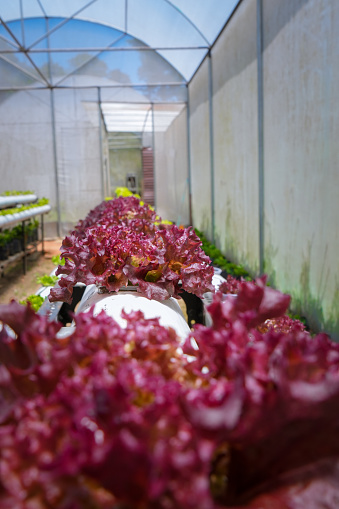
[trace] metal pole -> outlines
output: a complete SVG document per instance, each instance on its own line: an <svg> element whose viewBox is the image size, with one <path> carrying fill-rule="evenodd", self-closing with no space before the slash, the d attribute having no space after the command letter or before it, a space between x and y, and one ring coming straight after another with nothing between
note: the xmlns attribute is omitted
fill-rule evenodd
<svg viewBox="0 0 339 509"><path fill-rule="evenodd" d="M25 225L25 221L22 221L22 231L23 249L23 274L25 275L27 271L27 259L26 244Z"/></svg>
<svg viewBox="0 0 339 509"><path fill-rule="evenodd" d="M20 0L20 11L21 29L22 42L23 48L25 45L25 35L24 24L24 20L23 9L22 0Z"/></svg>
<svg viewBox="0 0 339 509"><path fill-rule="evenodd" d="M264 248L264 136L263 113L264 109L263 98L263 19L262 21L263 9L262 0L257 0L257 75L258 97L258 189L259 211L259 271L262 275L265 269Z"/></svg>
<svg viewBox="0 0 339 509"><path fill-rule="evenodd" d="M212 239L211 238L213 245L215 242L215 186L214 163L214 142L213 135L214 137L213 126L213 87L212 64L212 60L211 53L209 50L208 59L208 84L209 106L209 131L210 153L210 171L211 193L211 217Z"/></svg>
<svg viewBox="0 0 339 509"><path fill-rule="evenodd" d="M187 141L188 164L188 182L189 204L189 224L193 226L192 209L192 190L191 167L191 147L190 124L190 109L189 94L188 85L187 88Z"/></svg>
<svg viewBox="0 0 339 509"><path fill-rule="evenodd" d="M154 208L156 212L157 210L157 202L156 181L156 170L155 143L155 132L154 125L155 127L154 116L154 105L152 102L151 106L152 116L152 140L153 160L153 175L154 195Z"/></svg>
<svg viewBox="0 0 339 509"><path fill-rule="evenodd" d="M54 91L55 90L51 89L51 108L52 126L53 148L54 165L55 173L56 200L57 204L57 231L58 237L61 237L61 221L60 198L60 192L59 185L58 170L57 155L56 132L55 112L54 95Z"/></svg>
<svg viewBox="0 0 339 509"><path fill-rule="evenodd" d="M107 192L107 186L105 182L104 170L103 163L103 153L102 155L103 149L102 128L101 107L101 94L100 87L97 88L98 98L99 122L99 138L100 160L100 171L101 179L102 197L102 201L108 193Z"/></svg>
<svg viewBox="0 0 339 509"><path fill-rule="evenodd" d="M41 252L43 256L45 254L44 245L44 217L42 213L41 216Z"/></svg>
<svg viewBox="0 0 339 509"><path fill-rule="evenodd" d="M60 194L58 172L57 152L56 133L55 109L54 96L54 91L52 87L50 88L51 94L51 115L53 151L54 166L55 178L56 196L57 214L57 234L59 238L61 235L61 222L60 199ZM52 79L51 60L50 55L48 55L49 78L52 83ZM47 29L47 33L49 28L48 19L46 19ZM49 48L49 35L47 38L47 44Z"/></svg>

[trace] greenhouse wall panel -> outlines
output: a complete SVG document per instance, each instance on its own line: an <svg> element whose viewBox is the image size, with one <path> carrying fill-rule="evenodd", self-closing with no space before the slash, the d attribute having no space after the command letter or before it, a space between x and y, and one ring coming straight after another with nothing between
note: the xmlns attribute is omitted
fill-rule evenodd
<svg viewBox="0 0 339 509"><path fill-rule="evenodd" d="M209 90L209 60L205 60L197 74L190 85L189 92L189 96L190 120L189 124L190 134L190 155L191 177L192 201L192 221L195 227L204 233L211 242L212 238L212 219L211 208L212 204L211 193L211 158L210 135L210 113Z"/></svg>
<svg viewBox="0 0 339 509"><path fill-rule="evenodd" d="M161 2L146 2L142 9L137 2L125 2L124 27L117 23L112 5L103 19L97 7L80 2L69 20L62 4L55 12L55 2L46 2L45 10L33 3L2 2L0 32L0 147L1 192L8 190L31 191L50 200L51 211L45 218L46 236L63 236L119 185L123 185L132 162L112 156L111 136L130 133L140 141L135 159L139 161L133 168L142 184L139 150L152 145L154 158L155 208L161 217L186 225L191 224L203 232L230 261L243 265L254 276L266 272L273 286L292 295L293 309L306 317L313 330L327 330L335 340L339 340L339 319L337 307L339 292L338 166L339 108L337 93L339 86L339 12L337 0L237 0L217 3L217 12L210 2L178 2L186 7L182 11L166 2L162 11L151 17L149 8ZM147 24L140 23L140 12L147 13ZM60 10L60 19L51 14ZM168 23L169 30L161 29Z"/></svg>
<svg viewBox="0 0 339 509"><path fill-rule="evenodd" d="M212 52L213 100L214 181L215 197L215 238L217 246L233 261L245 265L248 270L253 273L257 272L259 267L258 224L258 178L257 83L256 34L256 2L252 0L242 3L218 40Z"/></svg>
<svg viewBox="0 0 339 509"><path fill-rule="evenodd" d="M94 208L104 197L101 146L101 131L99 110L97 102L97 91L93 89L81 89L79 90L59 90L55 92L55 96L56 148L57 171L60 199L60 214L63 236L67 233L81 217L85 217L90 209Z"/></svg>
<svg viewBox="0 0 339 509"><path fill-rule="evenodd" d="M339 112L337 97L339 86L339 70L338 66L339 46L337 35L339 31L339 12L336 1L286 2L267 0L263 4L264 24L264 126L265 212L265 268L274 284L281 290L291 293L296 310L304 313L314 328L323 328L339 339L338 322L339 266L338 262L339 242L338 218L339 158L337 143L339 132Z"/></svg>
<svg viewBox="0 0 339 509"><path fill-rule="evenodd" d="M0 125L1 151L0 164L1 174L0 193L7 190L32 191L40 198L45 197L49 198L52 210L46 218L46 235L56 235L56 223L57 219L56 208L57 196L56 198L53 147L53 138L51 116L50 90L38 91L30 91L20 91L9 93L0 91Z"/></svg>
<svg viewBox="0 0 339 509"><path fill-rule="evenodd" d="M156 201L156 209L158 214L164 219L173 221L178 224L188 225L190 221L189 214L189 193L188 170L187 135L187 109L185 108L175 119L170 126L165 132L156 132L154 138L155 154L155 158L154 162L156 175L155 179Z"/></svg>

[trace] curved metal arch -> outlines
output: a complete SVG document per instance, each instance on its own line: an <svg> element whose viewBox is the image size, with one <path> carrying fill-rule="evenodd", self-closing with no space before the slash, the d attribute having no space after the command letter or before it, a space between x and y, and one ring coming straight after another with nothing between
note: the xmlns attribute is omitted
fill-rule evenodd
<svg viewBox="0 0 339 509"><path fill-rule="evenodd" d="M192 26L199 34L205 41L207 44L209 50L211 46L211 44L210 43L201 31L194 22L175 5L173 4L171 0L162 0L165 2L170 5ZM127 1L129 0L125 0Z"/></svg>
<svg viewBox="0 0 339 509"><path fill-rule="evenodd" d="M40 42L45 39L51 34L53 33L66 24L71 20L75 18L78 14L84 10L90 5L98 1L96 0L90 0L87 4L80 9L79 9L72 15L66 18L64 17L63 21L51 29L47 31L44 35L39 38L32 44L27 48L28 51L33 47L37 45ZM45 15L45 19L49 19L52 18L52 17ZM40 3L39 1L39 5L41 5Z"/></svg>
<svg viewBox="0 0 339 509"><path fill-rule="evenodd" d="M26 49L29 50L31 49L51 34L56 31L84 11L91 5L97 2L99 0L91 0L87 2L79 9L71 15L67 17L60 15L64 20L36 40ZM161 0L171 6L181 17L187 21L206 43L207 49L210 49L210 43L206 37L192 20L175 5L173 4L171 0ZM135 38L136 38L134 34L128 30L128 9L129 1L125 0L124 15L125 33ZM106 25L104 22L96 22L95 23L110 27L117 30L121 31L121 29L111 23ZM45 18L56 17L54 16L48 16L40 1L41 0L37 0ZM85 17L77 18L83 21L93 22L92 20ZM141 41L151 49L157 49L150 46L145 41ZM167 49L174 49L170 45ZM140 40L142 39L138 38L136 39Z"/></svg>
<svg viewBox="0 0 339 509"><path fill-rule="evenodd" d="M93 56L67 74L54 84L50 83L48 77L42 74L31 58L29 54L38 53L50 53L62 51L65 52L76 52L89 51L88 47L70 48L64 48L63 50L56 48L33 49L37 42L36 40L28 49L23 47L15 37L7 23L3 22L5 28L17 44L17 50L10 51L13 53L22 53L29 61L45 84L49 88L57 88L61 86L64 81L100 55L108 51L146 51L154 52L171 68L180 76L182 85L186 84L185 78L176 67L155 49L147 45L139 39L133 38L137 41L140 41L140 46L113 47L126 36L134 37L111 26L108 26L119 33L110 44L104 47L89 49L94 52ZM48 38L49 34L64 26L67 21L75 17L65 19L50 30L47 30L45 34L39 38L39 42L45 38ZM78 19L76 21L88 25L95 24L100 26L100 23ZM10 64L16 66L13 62L0 53L0 57ZM26 70L17 65L17 68L26 74L28 74ZM39 17L41 18L33 18L47 21L52 18ZM35 79L38 76L29 75ZM128 84L131 86L135 86L135 84ZM19 22L19 19L13 21ZM167 83L162 84L167 85Z"/></svg>
<svg viewBox="0 0 339 509"><path fill-rule="evenodd" d="M154 51L164 61L181 76L186 83L190 78L190 74L181 72L185 69L174 59L173 62L170 54L166 55L166 51L188 50L197 51L204 50L204 59L214 41L212 36L210 42L202 31L186 12L184 12L175 4L174 0L162 0L164 6L166 5L175 12L177 17L181 17L185 24L189 25L201 40L202 44L182 45L167 44L150 44L142 37L135 35L128 25L129 10L132 6L130 0L121 0L120 20L114 23L114 20L106 21L100 18L93 20L90 14L86 15L86 10L98 2L100 0L82 0L80 7L74 8L67 17L63 17L59 7L54 16L48 16L48 9L45 8L43 0L36 0L42 15L41 17L47 20L51 18L59 17L58 12L60 12L61 22L49 29L26 47L23 39L23 44L18 48L23 52L33 65L33 63L29 57L30 53L39 52L38 48L35 52L36 46L70 21L75 20L93 23L114 29L119 31L119 33L131 36L144 45L140 50ZM91 51L95 52L95 57L106 51L115 51L114 42L113 40L106 47L105 43L101 48L90 48ZM88 51L89 48L83 47L84 48L69 48L59 49L62 51ZM23 15L23 10L21 7L21 22L31 17ZM123 47L119 50L130 50L132 47ZM20 5L23 6L23 0L20 0ZM48 49L53 52L53 47ZM136 46L133 50L139 50ZM200 57L197 60L197 64Z"/></svg>

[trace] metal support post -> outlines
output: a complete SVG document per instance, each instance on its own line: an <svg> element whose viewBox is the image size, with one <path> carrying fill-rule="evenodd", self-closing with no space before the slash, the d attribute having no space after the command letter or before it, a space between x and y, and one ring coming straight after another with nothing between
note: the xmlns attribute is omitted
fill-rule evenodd
<svg viewBox="0 0 339 509"><path fill-rule="evenodd" d="M43 256L45 254L44 245L44 218L42 213L41 216L41 252Z"/></svg>
<svg viewBox="0 0 339 509"><path fill-rule="evenodd" d="M264 137L263 114L264 105L263 102L263 34L262 11L263 7L262 0L257 0L257 72L258 94L258 183L259 219L259 269L260 275L264 273L265 269L264 265Z"/></svg>
<svg viewBox="0 0 339 509"><path fill-rule="evenodd" d="M212 60L211 53L209 50L208 59L208 83L209 105L209 130L210 152L210 171L211 193L211 227L212 243L215 244L215 187L214 164L214 149L213 116L213 85L212 64Z"/></svg>
<svg viewBox="0 0 339 509"><path fill-rule="evenodd" d="M23 255L23 271L24 275L26 274L27 270L27 258L26 245L25 226L25 221L22 221L22 237Z"/></svg>
<svg viewBox="0 0 339 509"><path fill-rule="evenodd" d="M188 86L186 87L187 93L187 143L188 165L188 183L189 205L189 223L192 227L193 225L192 208L192 188L191 165L191 144L190 121L190 108L189 93Z"/></svg>

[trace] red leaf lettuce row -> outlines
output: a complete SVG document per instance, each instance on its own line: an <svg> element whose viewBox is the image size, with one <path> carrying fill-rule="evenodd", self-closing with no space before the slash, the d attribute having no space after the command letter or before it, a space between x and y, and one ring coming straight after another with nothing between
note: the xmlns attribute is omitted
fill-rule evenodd
<svg viewBox="0 0 339 509"><path fill-rule="evenodd" d="M139 200L135 197L131 196L129 197L121 197L108 201L104 201L92 210L89 213L85 219L78 222L75 229L78 233L80 233L87 228L97 225L101 225L112 226L116 224L120 224L127 226L134 223L133 229L137 228L141 230L151 228L157 220L156 213L147 205L140 205Z"/></svg>
<svg viewBox="0 0 339 509"><path fill-rule="evenodd" d="M13 355L5 355L0 371L1 406L0 439L0 507L41 508L91 507L105 509L121 506L136 509L146 507L172 507L212 509L214 505L209 488L209 472L213 443L198 436L183 412L180 402L183 395L182 384L186 376L186 359L178 353L178 341L173 330L161 327L157 319L145 320L139 311L126 316L127 328L122 330L105 312L95 317L90 313L77 315L75 332L69 337L59 340L56 335L57 327L49 328L44 318L35 314L29 307L24 308L13 301L9 306L0 307L0 319L11 326L17 335L16 339L3 327L0 344ZM26 349L29 362L21 362L21 349Z"/></svg>
<svg viewBox="0 0 339 509"><path fill-rule="evenodd" d="M218 471L218 461L223 467L222 475L227 478L227 487L216 484L215 491L217 500L227 507L239 506L254 509L264 507L294 509L301 507L320 508L324 495L328 509L336 506L339 494L338 472L339 464L339 415L337 411L339 400L339 345L334 343L323 333L314 337L297 327L279 331L271 328L262 335L260 321L282 316L286 310L289 297L264 286L265 277L253 283L241 283L237 299L230 297L224 301L220 292L208 309L214 322L211 328L196 326L193 334L199 349L193 349L188 339L183 351L196 358L187 367L198 380L204 377L205 383L189 392L185 403L188 418L205 437L218 437L219 451L215 456L215 470Z"/></svg>
<svg viewBox="0 0 339 509"><path fill-rule="evenodd" d="M145 320L141 312L124 314L127 324L124 330L104 312L95 317L91 312L75 315L76 328L68 338L58 339L58 325L14 302L0 308L0 320L5 324L0 333L0 508L38 509L88 507L98 508L155 509L214 509L222 507L286 509L320 508L336 509L339 495L338 471L339 465L339 346L322 333L314 337L302 330L260 332L261 322L284 316L290 297L265 286L265 277L252 283L241 283L237 297L222 298L222 293L217 294L208 309L214 324L210 327L196 326L180 353L175 331L160 326L157 319ZM183 253L188 247L180 236ZM196 341L198 350L192 348L191 339Z"/></svg>
<svg viewBox="0 0 339 509"><path fill-rule="evenodd" d="M208 290L213 289L212 281L213 269L208 258L200 247L201 243L199 239L191 228L180 229L173 225L168 229L155 229L146 233L142 231L121 225L110 226L103 225L84 229L81 233L74 231L62 241L61 255L66 261L64 266L59 266L56 275L65 275L59 281L55 288L51 290L50 300L71 302L73 287L78 282L104 287L109 292L116 291L130 283L138 286L138 290L149 299L163 300L173 296L178 299L181 287L185 290L200 296Z"/></svg>

